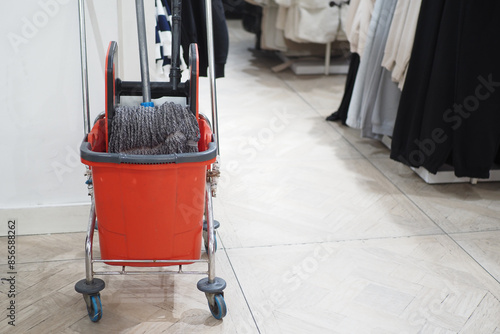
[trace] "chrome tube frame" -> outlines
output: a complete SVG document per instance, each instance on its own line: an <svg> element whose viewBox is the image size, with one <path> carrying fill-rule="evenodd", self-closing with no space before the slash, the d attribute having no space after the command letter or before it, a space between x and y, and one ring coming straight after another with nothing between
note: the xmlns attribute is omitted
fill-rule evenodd
<svg viewBox="0 0 500 334"><path fill-rule="evenodd" d="M183 274L202 275L207 275L207 272L199 271L98 271L100 272L95 272L95 275L145 275L149 274L156 275L171 275L180 274L185 275Z"/></svg>
<svg viewBox="0 0 500 334"><path fill-rule="evenodd" d="M193 260L188 259L178 260L134 260L130 259L126 260L119 259L121 260L115 259L108 260L106 259L96 259L92 261L95 263L148 263L164 263L168 264L189 263L205 263L208 261L206 260L199 260L201 259Z"/></svg>
<svg viewBox="0 0 500 334"><path fill-rule="evenodd" d="M206 0L205 4L206 6L206 23L207 37L208 59L208 75L210 83L211 106L212 110L212 120L213 132L217 145L217 156L220 156L218 123L217 102L216 90L215 73L214 46L213 21L212 0Z"/></svg>
<svg viewBox="0 0 500 334"><path fill-rule="evenodd" d="M85 4L84 0L79 0L78 4L79 12L79 20L80 42L81 65L82 87L83 113L84 127L84 134L90 133L90 116L89 97L88 78L87 55L86 37L85 14Z"/></svg>
<svg viewBox="0 0 500 334"><path fill-rule="evenodd" d="M91 199L91 207L88 226L86 239L85 244L85 259L86 277L86 281L88 285L92 284L93 280L93 253L92 249L93 245L93 240L96 217L95 204L94 197L92 194Z"/></svg>
<svg viewBox="0 0 500 334"><path fill-rule="evenodd" d="M209 283L213 283L215 279L215 233L213 217L213 212L211 191L209 182L207 182L205 192L206 196L205 207L205 212L207 224L207 231L208 249L207 253L208 257L208 277Z"/></svg>

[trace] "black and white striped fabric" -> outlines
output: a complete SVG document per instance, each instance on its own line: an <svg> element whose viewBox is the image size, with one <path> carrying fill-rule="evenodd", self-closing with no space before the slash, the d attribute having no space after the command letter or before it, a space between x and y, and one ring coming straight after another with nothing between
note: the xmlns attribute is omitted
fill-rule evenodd
<svg viewBox="0 0 500 334"><path fill-rule="evenodd" d="M171 58L172 46L172 39L171 26L172 20L171 11L169 6L167 0L156 0L156 41L155 56L158 74L168 76L172 60ZM180 69L183 70L187 68L182 55L183 51L181 46L180 55Z"/></svg>

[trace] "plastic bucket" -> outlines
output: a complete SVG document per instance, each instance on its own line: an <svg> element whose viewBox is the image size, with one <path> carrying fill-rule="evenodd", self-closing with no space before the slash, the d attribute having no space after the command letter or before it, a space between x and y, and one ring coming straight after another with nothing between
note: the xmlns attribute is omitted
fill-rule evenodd
<svg viewBox="0 0 500 334"><path fill-rule="evenodd" d="M201 141L211 140L211 142L200 142L198 147L207 147L203 152L152 156L119 154L92 151L90 142L85 137L80 150L82 162L92 169L95 205L98 224L99 241L102 260L191 260L200 258L205 196L206 177L207 167L216 160L216 146L211 135L206 135L207 127L200 118ZM152 267L166 266L165 263L131 263L107 263L117 265Z"/></svg>

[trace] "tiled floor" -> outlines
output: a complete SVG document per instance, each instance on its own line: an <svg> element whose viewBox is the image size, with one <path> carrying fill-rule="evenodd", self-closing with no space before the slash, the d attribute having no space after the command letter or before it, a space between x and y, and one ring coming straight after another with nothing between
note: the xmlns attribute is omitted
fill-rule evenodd
<svg viewBox="0 0 500 334"><path fill-rule="evenodd" d="M298 77L288 71L273 73L269 69L278 63L277 59L264 53L250 51L254 37L241 30L239 22L231 21L231 48L226 78L217 81L223 175L213 210L220 223L217 274L229 283L225 292L228 314L221 322L211 317L204 295L196 289L197 276L105 276L106 288L102 293L104 315L100 323L92 323L88 318L83 300L74 290L74 283L84 277L83 233L18 237L17 313L16 327L9 326L4 316L0 317L0 332L35 333L302 333L500 333L500 183L478 184L427 185L409 169L390 160L387 149L380 143L359 138L359 132L324 120L340 102L345 76ZM0 309L6 311L8 299L2 282ZM6 249L8 239L0 237L0 249ZM2 258L0 274L8 271ZM208 96L204 85L202 101Z"/></svg>

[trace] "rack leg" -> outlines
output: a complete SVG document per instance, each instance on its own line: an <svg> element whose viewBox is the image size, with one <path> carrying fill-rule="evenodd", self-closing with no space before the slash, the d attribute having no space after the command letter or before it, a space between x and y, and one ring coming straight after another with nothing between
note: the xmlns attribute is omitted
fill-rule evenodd
<svg viewBox="0 0 500 334"><path fill-rule="evenodd" d="M211 105L212 115L213 133L217 147L217 156L220 156L219 134L218 125L217 95L216 92L215 65L214 46L213 21L212 0L205 0L206 20L207 41L207 45L208 53L207 51L208 61L208 75L210 86Z"/></svg>
<svg viewBox="0 0 500 334"><path fill-rule="evenodd" d="M324 73L327 77L330 73L330 67L331 49L331 42L326 44L325 57L325 71Z"/></svg>

